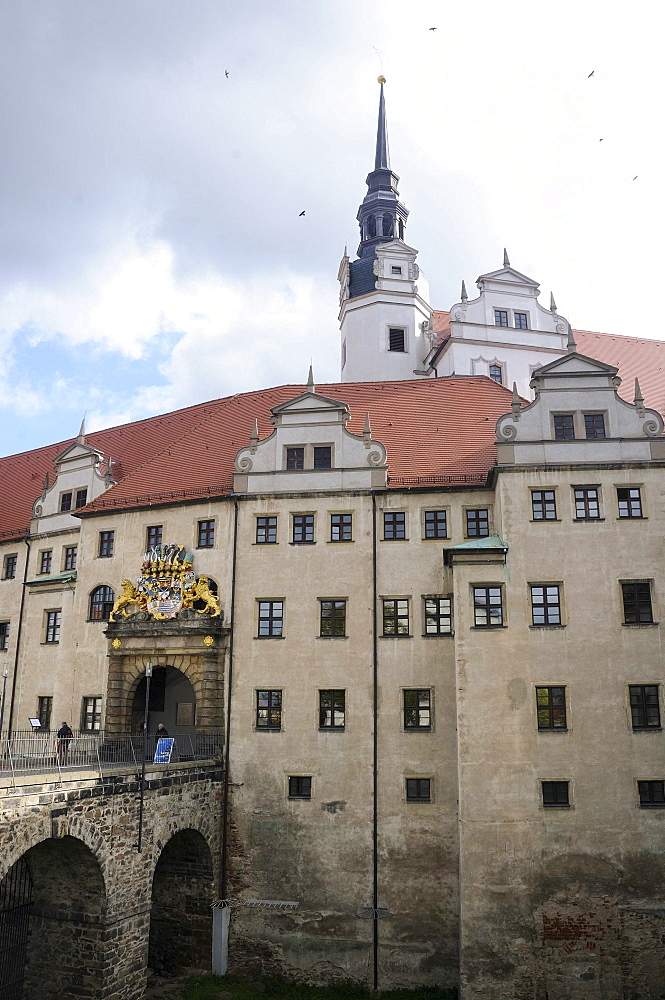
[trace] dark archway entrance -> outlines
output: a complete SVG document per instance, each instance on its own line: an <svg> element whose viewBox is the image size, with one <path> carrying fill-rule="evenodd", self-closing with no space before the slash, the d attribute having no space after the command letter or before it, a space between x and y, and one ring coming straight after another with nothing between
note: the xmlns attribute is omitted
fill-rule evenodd
<svg viewBox="0 0 665 1000"><path fill-rule="evenodd" d="M184 673L172 666L155 666L153 670L150 688L148 731L149 735L154 735L158 724L163 723L170 735L194 733L196 724L196 698L193 686ZM132 704L132 733L142 733L145 706L146 680L143 676L137 685Z"/></svg>
<svg viewBox="0 0 665 1000"><path fill-rule="evenodd" d="M209 969L211 964L212 904L214 897L213 869L211 853L205 838L195 830L189 829L176 834L165 846L156 865L153 881L148 965L158 974L168 975L189 969Z"/></svg>
<svg viewBox="0 0 665 1000"><path fill-rule="evenodd" d="M22 1000L29 932L29 926L32 903L32 880L25 858L20 858L0 882L0 1000Z"/></svg>
<svg viewBox="0 0 665 1000"><path fill-rule="evenodd" d="M5 910L3 926L16 937L14 949L6 951L14 983L4 992L4 979L0 979L0 997L4 1000L67 1000L75 997L81 1000L94 1000L102 995L104 972L104 919L106 908L106 895L103 877L95 856L83 842L67 835L61 839L48 839L33 847L15 863L1 882L0 897L10 904Z"/></svg>

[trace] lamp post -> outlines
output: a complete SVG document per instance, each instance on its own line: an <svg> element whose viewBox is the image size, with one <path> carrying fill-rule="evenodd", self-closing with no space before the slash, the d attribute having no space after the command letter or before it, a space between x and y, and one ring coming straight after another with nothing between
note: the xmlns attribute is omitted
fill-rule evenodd
<svg viewBox="0 0 665 1000"><path fill-rule="evenodd" d="M0 739L2 736L4 722L5 702L7 681L9 673L9 669L6 665L3 671L3 679L2 700L0 708Z"/></svg>
<svg viewBox="0 0 665 1000"><path fill-rule="evenodd" d="M147 731L148 727L149 701L150 685L152 674L152 664L148 663L145 668L145 673L146 683L144 713L143 730L143 742L140 793L139 818L137 848L138 853L142 853L142 835L144 804L146 762L148 746L148 735Z"/></svg>

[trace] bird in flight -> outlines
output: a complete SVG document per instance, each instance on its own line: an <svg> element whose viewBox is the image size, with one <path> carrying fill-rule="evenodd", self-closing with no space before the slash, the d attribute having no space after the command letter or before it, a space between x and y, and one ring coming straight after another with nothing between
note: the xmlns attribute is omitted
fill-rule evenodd
<svg viewBox="0 0 665 1000"><path fill-rule="evenodd" d="M637 177L640 175L635 175L635 177L633 177L633 181L639 178Z"/></svg>
<svg viewBox="0 0 665 1000"><path fill-rule="evenodd" d="M590 77L594 76L595 70L593 70L588 74L588 78L592 78Z"/></svg>
<svg viewBox="0 0 665 1000"><path fill-rule="evenodd" d="M429 30L431 31L435 31L438 29L435 27L430 27Z"/></svg>
<svg viewBox="0 0 665 1000"><path fill-rule="evenodd" d="M225 76L228 80L230 74L228 70L225 70Z"/></svg>
<svg viewBox="0 0 665 1000"><path fill-rule="evenodd" d="M300 214L299 212L299 217L302 217L306 215L305 210L303 210Z"/></svg>

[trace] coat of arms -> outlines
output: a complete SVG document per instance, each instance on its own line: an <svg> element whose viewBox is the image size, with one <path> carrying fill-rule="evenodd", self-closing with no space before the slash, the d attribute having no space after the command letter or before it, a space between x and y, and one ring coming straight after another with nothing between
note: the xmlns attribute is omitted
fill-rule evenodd
<svg viewBox="0 0 665 1000"><path fill-rule="evenodd" d="M170 545L158 545L145 552L140 578L136 587L128 580L123 580L123 593L115 602L109 621L117 621L116 614L127 618L133 613L125 609L130 605L138 605L140 610L159 620L173 619L182 608L192 609L200 601L204 606L194 610L217 617L221 612L216 595L212 593L207 576L202 575L196 578L193 567L193 557L182 546Z"/></svg>

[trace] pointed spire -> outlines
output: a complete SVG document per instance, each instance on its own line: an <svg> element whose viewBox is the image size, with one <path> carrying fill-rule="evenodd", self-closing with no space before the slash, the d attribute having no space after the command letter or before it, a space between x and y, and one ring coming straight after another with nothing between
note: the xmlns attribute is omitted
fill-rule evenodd
<svg viewBox="0 0 665 1000"><path fill-rule="evenodd" d="M557 309L556 303L553 294L553 292L551 292L550 303L550 310L552 313L556 313Z"/></svg>
<svg viewBox="0 0 665 1000"><path fill-rule="evenodd" d="M382 169L390 169L388 140L384 93L384 87L385 79L382 75L377 78L380 85L380 95L375 158L375 170Z"/></svg>
<svg viewBox="0 0 665 1000"><path fill-rule="evenodd" d="M85 442L85 413L82 420L77 438L77 441L82 444L86 443Z"/></svg>
<svg viewBox="0 0 665 1000"><path fill-rule="evenodd" d="M635 387L634 404L638 411L639 417L644 416L644 399L642 395L638 379L636 377L635 382Z"/></svg>
<svg viewBox="0 0 665 1000"><path fill-rule="evenodd" d="M503 266L506 267L510 267L510 263L507 251L507 250L504 246L503 255Z"/></svg>
<svg viewBox="0 0 665 1000"><path fill-rule="evenodd" d="M363 440L366 448L369 448L371 441L371 432L370 417L369 412L367 412L363 431Z"/></svg>
<svg viewBox="0 0 665 1000"><path fill-rule="evenodd" d="M468 301L468 297L464 279L462 280L461 289L461 300L464 304Z"/></svg>
<svg viewBox="0 0 665 1000"><path fill-rule="evenodd" d="M516 382L513 383L511 407L513 421L519 420L521 409L521 404L519 395L517 389Z"/></svg>
<svg viewBox="0 0 665 1000"><path fill-rule="evenodd" d="M310 363L307 384L307 391L311 393L315 393L315 388L312 365Z"/></svg>
<svg viewBox="0 0 665 1000"><path fill-rule="evenodd" d="M577 350L577 346L573 334L572 327L568 323L568 332L567 349L569 353L573 353Z"/></svg>

